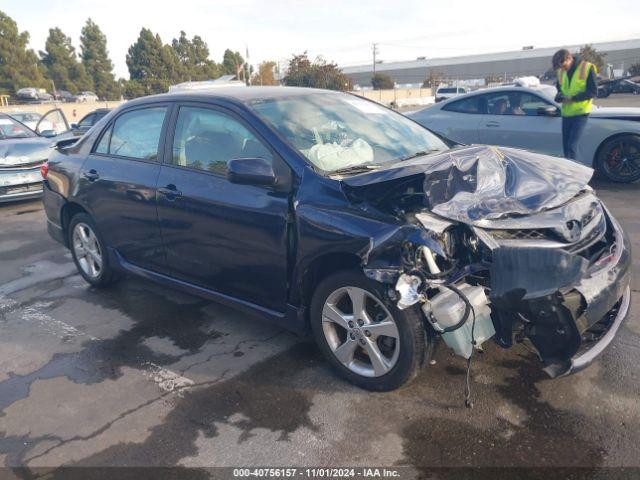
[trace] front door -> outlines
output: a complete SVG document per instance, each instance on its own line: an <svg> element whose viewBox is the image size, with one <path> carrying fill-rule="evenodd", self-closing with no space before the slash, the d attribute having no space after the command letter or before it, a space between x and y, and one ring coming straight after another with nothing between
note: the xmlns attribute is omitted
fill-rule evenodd
<svg viewBox="0 0 640 480"><path fill-rule="evenodd" d="M487 113L483 117L478 130L480 143L494 145L514 147L556 156L563 156L561 125L561 116L550 116L539 113L539 108L554 107L551 103L538 96L528 92L507 90L486 95L487 99Z"/></svg>
<svg viewBox="0 0 640 480"><path fill-rule="evenodd" d="M161 154L160 141L169 109L168 105L153 105L125 111L118 116L107 126L82 167L80 190L84 204L88 208L107 244L115 249L126 261L138 266L158 272L167 272L157 216L156 195L156 184L160 170Z"/></svg>
<svg viewBox="0 0 640 480"><path fill-rule="evenodd" d="M168 265L173 276L183 280L271 310L284 312L286 304L287 278L287 244L288 192L280 192L270 187L234 184L226 178L227 161L234 158L259 157L275 162L283 162L241 119L226 111L198 104L181 105L176 115L174 136L171 141L172 156L163 163L158 181L158 212Z"/></svg>

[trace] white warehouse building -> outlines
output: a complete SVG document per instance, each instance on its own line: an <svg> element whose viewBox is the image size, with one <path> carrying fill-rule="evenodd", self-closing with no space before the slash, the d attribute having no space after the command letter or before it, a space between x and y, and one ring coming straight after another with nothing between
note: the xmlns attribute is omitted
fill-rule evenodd
<svg viewBox="0 0 640 480"><path fill-rule="evenodd" d="M382 63L376 63L376 72L388 75L398 84L421 84L432 73L450 81L456 80L483 79L487 77L511 78L523 76L541 76L551 68L551 58L558 49L566 48L575 53L585 45L573 45L564 47L536 48L526 47L521 50L505 52L432 59L420 58L416 60ZM591 44L598 52L606 54L605 62L615 70L623 71L633 64L640 63L640 39L600 43ZM355 84L365 87L370 86L373 71L372 64L343 67L343 72L351 78Z"/></svg>

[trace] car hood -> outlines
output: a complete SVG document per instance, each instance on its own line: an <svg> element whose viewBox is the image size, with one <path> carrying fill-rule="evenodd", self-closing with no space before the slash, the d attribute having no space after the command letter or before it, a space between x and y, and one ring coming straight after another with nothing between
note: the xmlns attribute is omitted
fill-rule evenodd
<svg viewBox="0 0 640 480"><path fill-rule="evenodd" d="M441 217L478 226L485 226L493 220L510 217L531 215L563 205L580 193L589 189L588 184L594 170L573 161L511 148L479 145L472 145L397 163L369 172L341 179L347 194L385 209L391 198L422 195L422 204ZM395 190L400 193L394 196L390 193Z"/></svg>
<svg viewBox="0 0 640 480"><path fill-rule="evenodd" d="M622 119L631 119L640 120L640 108L632 107L593 107L591 114L591 118L599 118Z"/></svg>
<svg viewBox="0 0 640 480"><path fill-rule="evenodd" d="M49 138L33 137L32 138L10 139L0 140L0 167L18 166L43 161L48 158L53 143Z"/></svg>

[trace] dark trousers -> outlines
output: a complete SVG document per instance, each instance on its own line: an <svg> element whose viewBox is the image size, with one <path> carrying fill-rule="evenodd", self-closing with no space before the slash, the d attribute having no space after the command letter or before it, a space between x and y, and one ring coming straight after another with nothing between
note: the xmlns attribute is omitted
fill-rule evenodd
<svg viewBox="0 0 640 480"><path fill-rule="evenodd" d="M580 115L568 117L562 117L562 135L564 155L567 158L572 159L576 159L577 145L581 135L586 125L589 115Z"/></svg>

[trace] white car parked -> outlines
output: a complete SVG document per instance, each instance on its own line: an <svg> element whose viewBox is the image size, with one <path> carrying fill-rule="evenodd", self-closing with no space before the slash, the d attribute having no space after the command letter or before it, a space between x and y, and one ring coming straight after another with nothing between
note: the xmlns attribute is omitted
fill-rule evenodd
<svg viewBox="0 0 640 480"><path fill-rule="evenodd" d="M94 93L90 91L83 91L76 95L76 101L79 102L96 102L99 100L98 96Z"/></svg>
<svg viewBox="0 0 640 480"><path fill-rule="evenodd" d="M462 87L452 87L442 86L437 88L435 95L435 101L436 103L461 95L468 93L466 89Z"/></svg>
<svg viewBox="0 0 640 480"><path fill-rule="evenodd" d="M562 157L563 153L561 127L560 107L545 90L525 87L510 86L485 89L454 98L413 113L408 116L433 131L456 142L467 144L488 144L515 147ZM579 142L576 161L592 167L610 180L620 182L631 182L640 179L640 108L607 108L594 106L592 113Z"/></svg>

